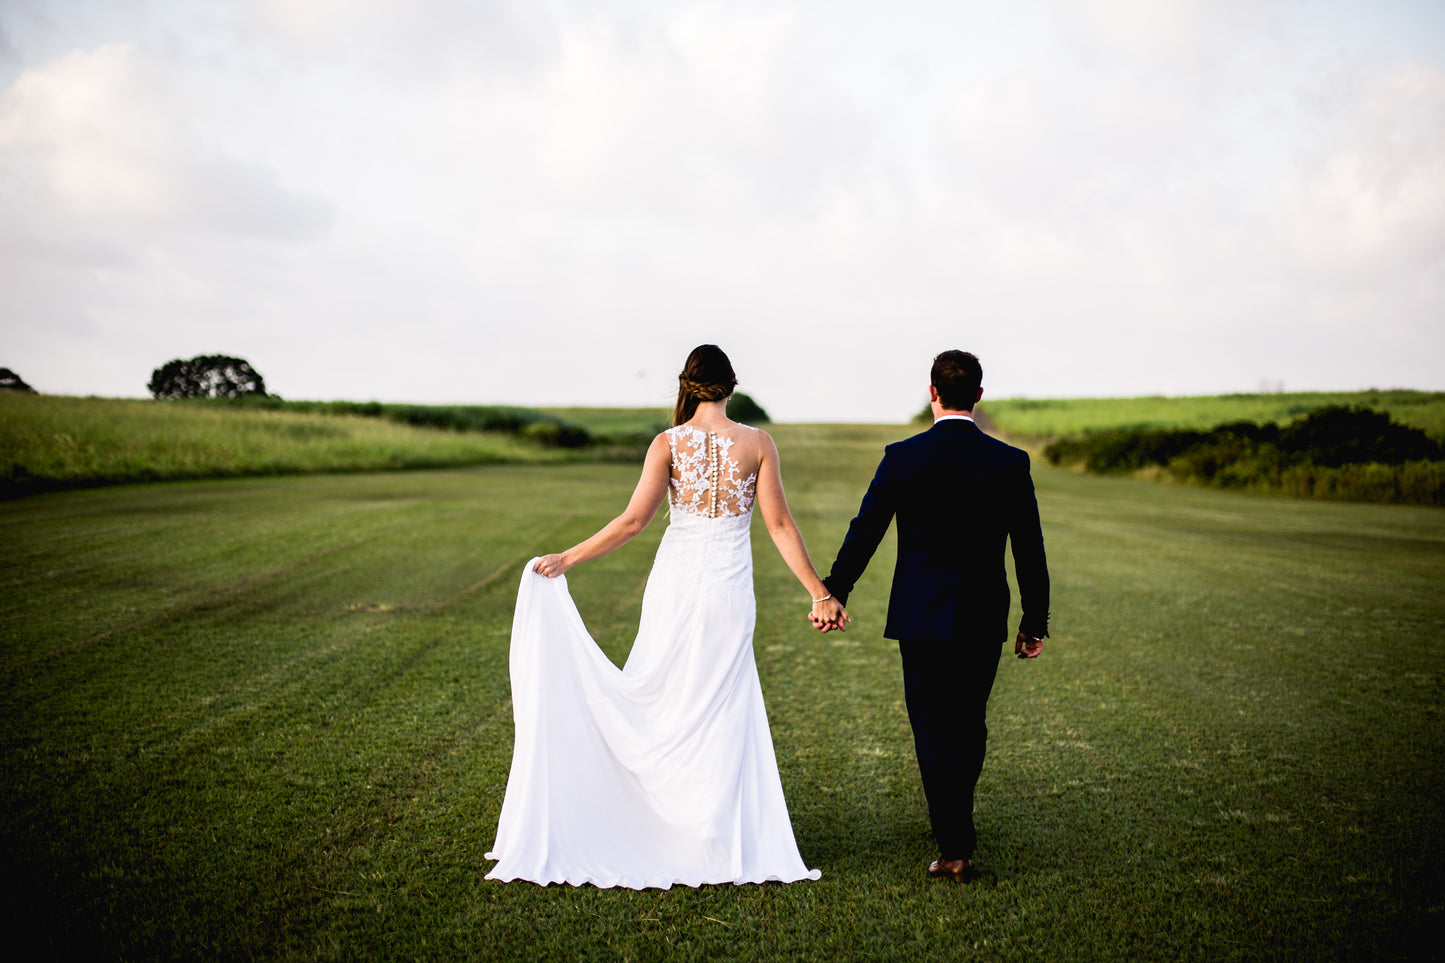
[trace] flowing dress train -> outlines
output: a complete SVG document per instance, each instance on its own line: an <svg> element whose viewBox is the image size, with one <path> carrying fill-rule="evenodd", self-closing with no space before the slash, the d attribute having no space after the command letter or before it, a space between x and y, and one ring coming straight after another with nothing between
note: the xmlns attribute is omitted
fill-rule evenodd
<svg viewBox="0 0 1445 963"><path fill-rule="evenodd" d="M510 662L515 724L514 755L491 858L499 861L486 878L631 888L817 879L798 852L782 791L752 647L755 614L749 534L755 478L739 479L725 439L682 426L668 431L674 461L669 520L645 588L637 638L622 670L613 665L590 636L568 592L565 576L550 579L524 568L514 617Z"/></svg>

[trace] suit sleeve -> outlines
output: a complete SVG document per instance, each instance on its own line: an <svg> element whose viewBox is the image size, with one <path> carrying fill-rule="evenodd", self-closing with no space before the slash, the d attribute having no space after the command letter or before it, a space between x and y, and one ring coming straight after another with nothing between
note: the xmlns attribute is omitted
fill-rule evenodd
<svg viewBox="0 0 1445 963"><path fill-rule="evenodd" d="M858 513L851 522L830 573L824 580L829 592L845 605L849 595L871 559L891 523L895 513L894 491L890 483L889 457L886 451L863 498Z"/></svg>
<svg viewBox="0 0 1445 963"><path fill-rule="evenodd" d="M1038 507L1030 472L1027 453L1022 455L1023 482L1015 487L1015 500L1010 516L1009 539L1014 560L1022 613L1019 630L1034 638L1047 637L1048 631L1050 585Z"/></svg>

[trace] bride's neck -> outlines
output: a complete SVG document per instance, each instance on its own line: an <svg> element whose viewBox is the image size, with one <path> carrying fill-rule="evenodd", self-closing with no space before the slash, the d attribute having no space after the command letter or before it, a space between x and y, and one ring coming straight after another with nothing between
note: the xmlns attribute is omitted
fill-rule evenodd
<svg viewBox="0 0 1445 963"><path fill-rule="evenodd" d="M693 415L687 423L702 430L715 430L724 429L735 424L727 417L726 408L726 400L719 401L700 401Z"/></svg>

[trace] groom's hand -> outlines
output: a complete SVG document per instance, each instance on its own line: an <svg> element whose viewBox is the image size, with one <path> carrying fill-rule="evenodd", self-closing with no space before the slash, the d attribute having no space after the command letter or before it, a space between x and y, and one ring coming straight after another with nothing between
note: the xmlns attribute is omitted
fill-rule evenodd
<svg viewBox="0 0 1445 963"><path fill-rule="evenodd" d="M1018 659L1031 659L1036 657L1041 653L1044 639L1031 637L1021 631L1016 635L1015 650Z"/></svg>

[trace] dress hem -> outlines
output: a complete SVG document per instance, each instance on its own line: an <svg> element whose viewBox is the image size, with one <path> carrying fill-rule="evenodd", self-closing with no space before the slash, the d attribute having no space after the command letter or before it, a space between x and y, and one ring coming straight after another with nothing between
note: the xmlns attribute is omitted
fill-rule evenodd
<svg viewBox="0 0 1445 963"><path fill-rule="evenodd" d="M713 879L691 880L676 878L670 879L651 879L635 882L619 877L604 881L590 875L542 879L532 879L519 874L506 876L497 875L495 869L484 878L506 883L519 881L530 882L544 887L553 884L564 884L576 887L591 885L600 889L623 888L638 890L653 888L667 890L676 885L697 888L708 885L755 885L769 882L790 883L807 880L816 881L821 877L821 870L813 869L799 876L788 876L772 875L725 879Z"/></svg>

